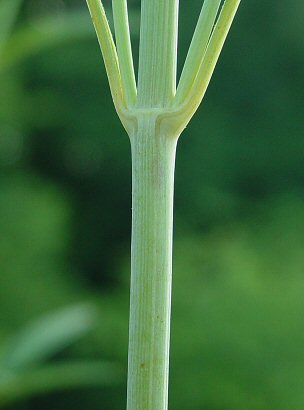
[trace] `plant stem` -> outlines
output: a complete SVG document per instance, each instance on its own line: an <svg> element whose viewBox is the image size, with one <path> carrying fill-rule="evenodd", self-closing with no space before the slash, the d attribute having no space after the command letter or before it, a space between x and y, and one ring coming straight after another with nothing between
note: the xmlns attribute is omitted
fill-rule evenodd
<svg viewBox="0 0 304 410"><path fill-rule="evenodd" d="M189 87L189 91L182 104L181 105L177 94L176 97L173 101L173 107L177 108L178 115L185 118L180 121L184 121L184 127L185 127L200 104L205 94L225 42L235 16L241 1L242 0L225 0L211 36L204 56L196 77L191 87Z"/></svg>
<svg viewBox="0 0 304 410"><path fill-rule="evenodd" d="M222 0L205 0L203 4L199 18L191 43L183 69L175 98L175 103L181 103L187 96L187 94L195 79L204 56L213 27L215 23L217 14Z"/></svg>
<svg viewBox="0 0 304 410"><path fill-rule="evenodd" d="M176 87L177 38L178 34L178 8L179 0L141 0L141 27L140 38L139 61L138 86L138 107L163 107L169 104L174 96Z"/></svg>
<svg viewBox="0 0 304 410"><path fill-rule="evenodd" d="M86 0L97 36L102 53L108 78L112 96L115 107L118 113L119 113L124 105L124 101L125 97L123 91L118 59L117 52L103 5L100 0Z"/></svg>
<svg viewBox="0 0 304 410"><path fill-rule="evenodd" d="M175 153L177 139L164 133L158 124L157 117L150 113L139 116L137 129L131 137L133 190L132 195L132 235L131 266L131 290L129 336L128 391L127 410L167 410L168 396L169 350L171 297L172 261L173 194Z"/></svg>
<svg viewBox="0 0 304 410"><path fill-rule="evenodd" d="M130 137L132 152L132 231L129 341L127 410L168 410L169 349L171 298L172 264L173 200L175 153L178 136L190 120L204 95L232 22L241 0L225 0L218 19L215 24L221 0L205 0L204 4L185 64L178 89L176 94L176 74L179 0L141 0L141 20L137 95L132 57L126 0L113 0L113 10L117 45L116 49L103 8L99 0L87 0L104 58L113 98L118 114Z"/></svg>
<svg viewBox="0 0 304 410"><path fill-rule="evenodd" d="M113 0L112 2L114 23L115 29L116 43L122 81L123 86L125 93L126 102L127 106L131 106L135 104L137 94L133 61L129 25L127 4L127 0Z"/></svg>

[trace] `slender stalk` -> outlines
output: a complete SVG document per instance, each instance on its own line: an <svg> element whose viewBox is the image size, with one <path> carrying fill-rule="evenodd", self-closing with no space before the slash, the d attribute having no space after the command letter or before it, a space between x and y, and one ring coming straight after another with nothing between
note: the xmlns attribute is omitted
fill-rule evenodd
<svg viewBox="0 0 304 410"><path fill-rule="evenodd" d="M189 92L189 87L192 86L201 65L213 28L221 2L221 0L205 0L198 21L190 46L184 66L178 86L177 92L175 98L175 103L179 103L182 102Z"/></svg>
<svg viewBox="0 0 304 410"><path fill-rule="evenodd" d="M139 118L137 131L131 136L132 158L132 179L133 183L132 204L131 290L130 307L129 340L128 389L127 410L167 410L168 391L170 319L171 299L172 252L173 204L173 190L175 151L177 139L164 133L157 123L157 118L148 114Z"/></svg>
<svg viewBox="0 0 304 410"><path fill-rule="evenodd" d="M123 106L118 112L130 137L132 152L132 226L131 271L127 410L168 410L168 387L172 260L173 196L175 153L178 136L191 118L204 95L238 6L241 0L225 0L219 18L214 26L221 0L205 0L176 95L176 72L178 25L178 0L141 0L141 20L137 98L135 102L136 91L128 23L126 0L113 0L113 6L118 56L100 0L87 0L93 19L104 57L115 104Z"/></svg>
<svg viewBox="0 0 304 410"><path fill-rule="evenodd" d="M112 96L118 114L123 108L125 104L125 98L123 90L117 53L111 32L107 19L104 8L100 0L87 0L87 3L90 13L100 46L105 64L106 69Z"/></svg>
<svg viewBox="0 0 304 410"><path fill-rule="evenodd" d="M209 84L229 31L241 1L242 0L225 0L224 4L221 10L220 15L213 31L206 51L196 78L183 102L180 104L179 98L173 99L173 108L176 108L176 121L179 116L179 120L182 124L182 127L185 127L200 104L204 96Z"/></svg>
<svg viewBox="0 0 304 410"><path fill-rule="evenodd" d="M126 102L127 106L131 106L135 104L137 91L136 90L136 86L131 45L130 36L127 5L126 0L112 0L113 10L113 14L115 30L116 42L118 56L123 86L125 93Z"/></svg>
<svg viewBox="0 0 304 410"><path fill-rule="evenodd" d="M179 0L142 0L141 17L140 47L139 54L138 93L138 106L147 108L156 107L164 107L171 102L176 90L176 72L177 50L178 22L178 8Z"/></svg>

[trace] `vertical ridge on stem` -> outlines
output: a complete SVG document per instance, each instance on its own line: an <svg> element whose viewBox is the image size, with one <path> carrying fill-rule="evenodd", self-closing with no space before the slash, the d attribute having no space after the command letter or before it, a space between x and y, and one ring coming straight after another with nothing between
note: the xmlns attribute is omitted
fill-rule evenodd
<svg viewBox="0 0 304 410"><path fill-rule="evenodd" d="M116 43L123 88L124 89L127 107L135 104L137 91L134 70L132 51L130 35L127 2L126 0L112 0L113 14L115 30Z"/></svg>
<svg viewBox="0 0 304 410"><path fill-rule="evenodd" d="M196 77L205 53L211 33L215 23L217 14L222 0L205 0L202 7L201 11L193 37L190 46L182 72L174 102L178 103L182 102L186 96Z"/></svg>
<svg viewBox="0 0 304 410"><path fill-rule="evenodd" d="M132 239L131 262L131 279L129 343L128 380L128 393L127 410L166 410L168 401L169 353L171 298L172 266L173 197L175 151L177 139L162 133L157 124L156 118L148 114L139 119L138 130L131 138L132 154L132 178L133 182L132 199Z"/></svg>
<svg viewBox="0 0 304 410"><path fill-rule="evenodd" d="M103 57L108 78L113 101L117 111L120 112L125 104L125 97L123 92L120 72L117 52L109 25L104 8L102 4L101 0L86 0L96 33Z"/></svg>
<svg viewBox="0 0 304 410"><path fill-rule="evenodd" d="M151 2L150 0L142 0L141 15L140 47L139 54L138 93L138 105L142 107L162 107L167 106L174 96L176 87L177 42L178 30L178 12L179 0L155 0Z"/></svg>
<svg viewBox="0 0 304 410"><path fill-rule="evenodd" d="M208 45L201 63L196 77L192 85L189 84L189 89L182 102L177 95L173 102L172 106L175 111L174 115L177 122L180 122L179 127L179 133L186 126L202 101L211 79L225 42L241 1L242 0L225 0L209 41Z"/></svg>

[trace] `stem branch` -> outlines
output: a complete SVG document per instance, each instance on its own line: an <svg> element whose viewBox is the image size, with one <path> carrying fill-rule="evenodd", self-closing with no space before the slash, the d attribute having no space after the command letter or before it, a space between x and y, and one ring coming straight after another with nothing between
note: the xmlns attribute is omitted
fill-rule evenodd
<svg viewBox="0 0 304 410"><path fill-rule="evenodd" d="M136 86L131 45L129 25L127 5L126 0L113 0L112 2L115 31L117 51L122 80L122 84L124 89L127 107L135 104L136 98Z"/></svg>
<svg viewBox="0 0 304 410"><path fill-rule="evenodd" d="M202 62L215 22L216 18L221 2L221 0L205 0L203 5L195 31L191 43L184 66L179 83L175 99L175 103L181 103L187 95L196 77Z"/></svg>
<svg viewBox="0 0 304 410"><path fill-rule="evenodd" d="M174 96L176 87L176 72L178 24L178 8L179 0L141 0L141 22L138 81L138 106L147 108L150 107L163 107L169 104Z"/></svg>
<svg viewBox="0 0 304 410"><path fill-rule="evenodd" d="M100 0L86 0L95 29L102 53L106 69L112 96L114 104L118 112L120 112L124 105L124 98L117 54L116 49L111 32L107 19L104 8Z"/></svg>
<svg viewBox="0 0 304 410"><path fill-rule="evenodd" d="M177 109L177 117L180 116L184 122L185 127L198 107L202 100L209 84L224 44L233 21L241 0L225 0L219 17L214 28L198 73L194 82L187 96L180 106L179 98L173 101L173 107Z"/></svg>

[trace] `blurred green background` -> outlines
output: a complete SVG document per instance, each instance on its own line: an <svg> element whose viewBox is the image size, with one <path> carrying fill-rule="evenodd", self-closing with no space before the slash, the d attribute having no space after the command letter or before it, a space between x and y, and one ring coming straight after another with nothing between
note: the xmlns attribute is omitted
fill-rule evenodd
<svg viewBox="0 0 304 410"><path fill-rule="evenodd" d="M14 410L121 409L125 408L128 324L131 194L131 169L129 141L115 114L101 57L84 0L0 0L0 406ZM303 1L243 1L204 102L180 139L177 154L175 203L175 232L170 399L170 410L302 410L304 406L304 147L303 123L304 83ZM181 0L180 48L180 71L201 5L202 0ZM134 56L137 61L140 0L129 0Z"/></svg>

